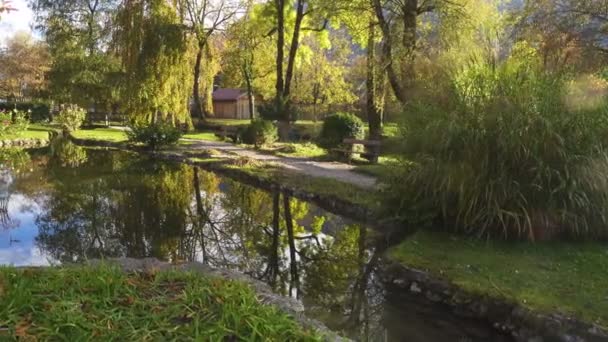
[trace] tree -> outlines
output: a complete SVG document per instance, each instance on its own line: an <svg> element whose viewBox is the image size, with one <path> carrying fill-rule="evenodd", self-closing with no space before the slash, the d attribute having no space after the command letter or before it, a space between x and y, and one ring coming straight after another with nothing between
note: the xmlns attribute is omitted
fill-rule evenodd
<svg viewBox="0 0 608 342"><path fill-rule="evenodd" d="M246 15L242 17L231 25L227 31L224 49L222 55L222 86L244 88L253 94L259 95L266 100L274 98L275 94L275 64L276 46L271 35L274 25L269 19L268 8L267 4L254 4L248 7ZM250 90L248 83L252 86Z"/></svg>
<svg viewBox="0 0 608 342"><path fill-rule="evenodd" d="M0 65L2 65L2 69L0 69L0 97L21 100L27 97L33 97L40 96L46 87L45 75L49 68L50 64L48 50L45 44L34 40L29 33L23 32L18 32L13 37L8 40L6 49L0 52Z"/></svg>
<svg viewBox="0 0 608 342"><path fill-rule="evenodd" d="M523 8L514 8L517 38L521 41L526 41L536 46L546 70L555 71L571 68L591 70L603 64L605 60L605 54L608 50L605 27L608 22L608 11L605 1L597 0L590 0L576 1L572 0L562 1L544 0L542 1L525 1Z"/></svg>
<svg viewBox="0 0 608 342"><path fill-rule="evenodd" d="M154 123L159 117L173 124L183 123L190 127L192 126L188 105L192 78L190 60L192 43L184 31L178 8L163 0L129 0L124 3L118 15L117 21L119 28L116 39L124 71L125 85L122 89L122 96L127 113L135 121Z"/></svg>
<svg viewBox="0 0 608 342"><path fill-rule="evenodd" d="M442 14L456 11L464 6L462 2L449 0L371 0L373 9L382 35L382 61L390 84L396 98L401 104L405 104L411 99L413 85L416 77L415 62L421 27L419 23L421 17L434 13Z"/></svg>
<svg viewBox="0 0 608 342"><path fill-rule="evenodd" d="M326 39L312 35L303 38L298 58L299 58L294 75L294 94L292 98L296 103L313 105L313 121L318 119L318 105L350 104L354 102L353 85L349 83L346 77L347 66L352 55L351 44L341 35L345 32L332 31Z"/></svg>
<svg viewBox="0 0 608 342"><path fill-rule="evenodd" d="M227 83L231 83L238 87L244 86L247 90L248 96L248 102L250 117L253 120L255 112L254 101L254 89L256 81L262 76L270 73L270 70L266 70L269 66L268 56L274 53L269 39L265 36L264 27L259 20L259 10L262 6L256 6L250 4L245 16L231 25L227 31L226 44L222 63L222 67L225 77L228 78ZM259 63L261 59L264 63Z"/></svg>
<svg viewBox="0 0 608 342"><path fill-rule="evenodd" d="M115 92L117 82L116 77L119 67L118 61L110 50L110 43L114 30L113 17L118 7L119 0L60 0L56 1L42 0L30 0L30 4L34 11L36 17L37 27L43 34L49 48L52 63L48 75L50 93L51 97L59 101L75 103L86 108L99 108L108 109L112 103L116 101Z"/></svg>
<svg viewBox="0 0 608 342"><path fill-rule="evenodd" d="M197 52L194 65L193 82L194 114L204 120L205 116L201 99L200 80L202 61L211 36L217 31L224 29L228 22L236 15L243 10L243 1L237 0L180 0L180 4L186 16L186 21L197 43Z"/></svg>

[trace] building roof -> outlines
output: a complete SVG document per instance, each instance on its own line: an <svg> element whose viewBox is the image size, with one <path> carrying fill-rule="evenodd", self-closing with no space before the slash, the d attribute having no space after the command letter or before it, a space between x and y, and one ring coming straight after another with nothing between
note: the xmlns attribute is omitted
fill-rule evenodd
<svg viewBox="0 0 608 342"><path fill-rule="evenodd" d="M235 101L242 96L247 95L247 91L239 89L223 88L219 88L213 92L212 97L214 101Z"/></svg>

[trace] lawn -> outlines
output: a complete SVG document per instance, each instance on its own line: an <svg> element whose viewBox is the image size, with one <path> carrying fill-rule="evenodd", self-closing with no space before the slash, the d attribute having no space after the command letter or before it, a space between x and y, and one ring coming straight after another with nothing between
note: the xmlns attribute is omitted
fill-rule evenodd
<svg viewBox="0 0 608 342"><path fill-rule="evenodd" d="M124 131L118 129L108 128L97 128L95 129L82 129L72 132L72 136L79 139L94 140L116 142L122 142L127 140L127 136Z"/></svg>
<svg viewBox="0 0 608 342"><path fill-rule="evenodd" d="M264 146L259 149L262 152L268 153L279 156L284 157L311 158L317 159L329 156L326 150L317 146L316 144L308 142L304 143L275 143L268 146ZM248 147L253 148L253 145L244 145Z"/></svg>
<svg viewBox="0 0 608 342"><path fill-rule="evenodd" d="M52 127L36 124L31 124L26 131L15 132L15 133L3 135L0 138L2 140L7 140L28 139L49 139L49 132L53 130Z"/></svg>
<svg viewBox="0 0 608 342"><path fill-rule="evenodd" d="M221 139L220 138L216 136L214 132L210 132L208 131L204 132L200 131L202 132L196 132L188 133L183 135L183 138L200 140L215 141L221 141Z"/></svg>
<svg viewBox="0 0 608 342"><path fill-rule="evenodd" d="M0 268L0 339L39 340L81 341L88 340L141 341L145 340L212 341L297 341L320 340L314 333L306 331L285 314L272 307L261 304L248 286L239 282L207 277L193 273L170 271L147 273L126 274L113 267L103 265L95 268L84 266L30 269Z"/></svg>
<svg viewBox="0 0 608 342"><path fill-rule="evenodd" d="M562 312L579 317L588 322L594 322L604 327L608 327L608 243L567 243L563 242L541 243L482 241L440 233L420 232L389 252L394 259L413 267L426 270L433 274L446 278L461 288L472 292L510 299L530 308L544 312Z"/></svg>

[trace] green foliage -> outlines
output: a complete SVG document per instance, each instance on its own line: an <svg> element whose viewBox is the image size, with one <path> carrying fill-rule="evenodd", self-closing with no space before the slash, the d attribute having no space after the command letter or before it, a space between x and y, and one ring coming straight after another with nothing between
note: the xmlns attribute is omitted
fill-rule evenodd
<svg viewBox="0 0 608 342"><path fill-rule="evenodd" d="M134 120L145 122L153 122L158 114L165 120L182 123L192 126L188 104L192 89L191 61L190 56L193 46L184 31L184 27L175 8L163 0L155 0L147 2L131 2L118 13L117 22L119 29L117 34L125 72L125 85L122 89L122 97L124 101L126 113Z"/></svg>
<svg viewBox="0 0 608 342"><path fill-rule="evenodd" d="M25 150L17 148L2 148L0 151L0 166L4 169L8 169L13 170L19 172L29 169L32 165L32 161L30 156Z"/></svg>
<svg viewBox="0 0 608 342"><path fill-rule="evenodd" d="M51 146L51 152L52 160L55 161L55 160L63 167L69 167L73 168L78 167L86 162L88 158L86 149L82 147L76 145L71 141L64 137L58 137L52 141Z"/></svg>
<svg viewBox="0 0 608 342"><path fill-rule="evenodd" d="M20 111L27 112L30 120L35 122L48 119L50 116L50 107L49 103L36 101L37 102L6 102L0 103L0 110L11 111L9 110L16 109Z"/></svg>
<svg viewBox="0 0 608 342"><path fill-rule="evenodd" d="M14 109L9 111L0 110L0 137L6 136L25 131L27 130L29 125L29 121L27 118L27 113L19 110Z"/></svg>
<svg viewBox="0 0 608 342"><path fill-rule="evenodd" d="M608 213L608 156L605 149L608 127L608 107L605 100L585 100L593 106L580 105L578 90L583 89L578 82L538 71L534 60L522 59L517 54L500 66L477 63L454 75L442 91L443 97L433 97L410 106L404 127L404 159L414 162L414 167L394 179L390 187L393 196L389 196L386 203L394 208L402 219L407 220L412 210L420 211L425 208L436 214L446 226L476 234L536 240L549 239L558 235L608 237ZM603 82L600 90L587 94L592 97L603 96L608 84Z"/></svg>
<svg viewBox="0 0 608 342"><path fill-rule="evenodd" d="M178 128L166 123L157 123L153 124L135 124L130 127L130 131L126 131L129 141L138 143L142 143L152 150L162 147L176 144L183 134Z"/></svg>
<svg viewBox="0 0 608 342"><path fill-rule="evenodd" d="M278 139L278 131L276 127L273 122L265 120L260 119L256 119L248 126L242 134L242 141L247 144L252 144L256 146L256 147L276 142Z"/></svg>
<svg viewBox="0 0 608 342"><path fill-rule="evenodd" d="M340 146L345 138L350 138L363 139L365 134L363 121L351 113L338 113L325 118L323 125L318 141L319 146L327 149L331 149Z"/></svg>
<svg viewBox="0 0 608 342"><path fill-rule="evenodd" d="M60 113L53 119L56 124L60 125L63 131L67 132L71 132L75 131L81 127L84 122L86 118L86 111L76 105L66 105L61 108Z"/></svg>
<svg viewBox="0 0 608 342"><path fill-rule="evenodd" d="M285 314L272 307L260 304L250 287L240 282L205 276L192 272L170 271L128 274L115 267L101 265L96 267L86 266L30 269L0 268L0 284L3 294L0 298L0 316L7 327L7 335L34 340L68 340L77 341L89 339L93 336L100 340L223 340L227 338L241 340L305 341L321 340L315 334L302 328Z"/></svg>

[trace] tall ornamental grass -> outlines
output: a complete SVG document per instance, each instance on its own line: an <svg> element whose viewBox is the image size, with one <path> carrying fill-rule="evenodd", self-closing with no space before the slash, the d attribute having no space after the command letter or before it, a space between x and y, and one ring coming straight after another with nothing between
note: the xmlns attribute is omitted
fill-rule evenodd
<svg viewBox="0 0 608 342"><path fill-rule="evenodd" d="M410 219L413 211L423 208L447 228L483 236L543 240L560 237L595 238L608 236L608 157L606 151L608 132L608 106L605 98L606 82L592 76L576 78L543 74L530 64L510 60L499 66L476 64L452 76L440 98L416 102L407 110L403 132L403 158L414 165L402 173L391 185L391 202L403 219Z"/></svg>

